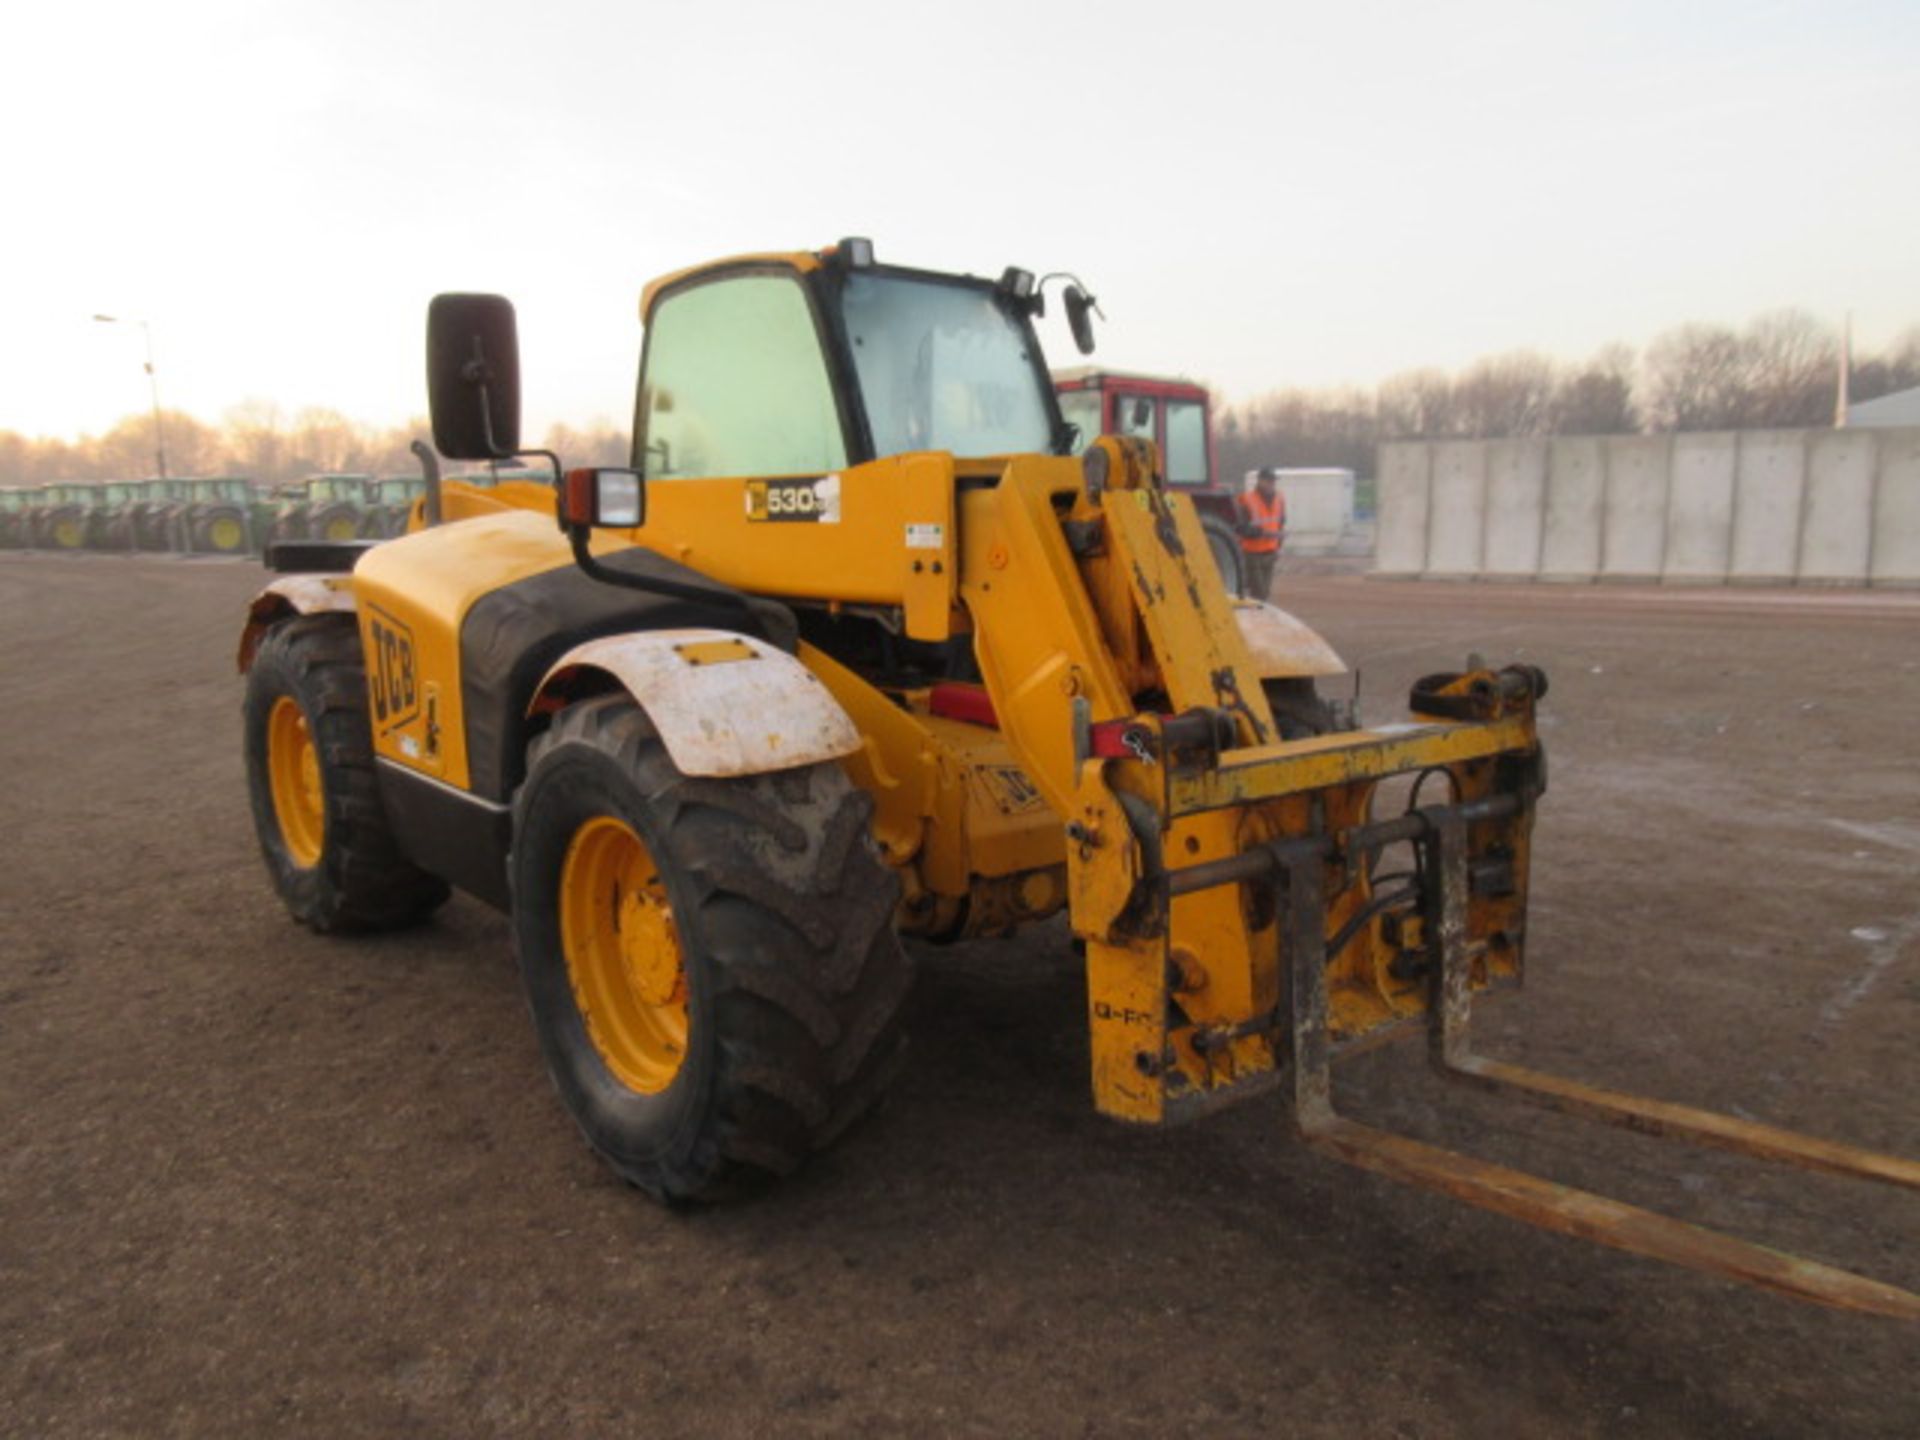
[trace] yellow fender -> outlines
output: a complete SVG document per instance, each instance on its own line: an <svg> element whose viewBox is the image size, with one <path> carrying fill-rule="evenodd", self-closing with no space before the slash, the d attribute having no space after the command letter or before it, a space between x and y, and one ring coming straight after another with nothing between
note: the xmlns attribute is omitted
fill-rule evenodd
<svg viewBox="0 0 1920 1440"><path fill-rule="evenodd" d="M581 694L603 693L609 680L626 690L647 714L677 768L686 775L720 777L776 771L848 756L861 748L861 735L846 711L802 662L760 639L725 631L705 628L649 631L601 638L574 646L542 679L528 712L531 716Z"/></svg>
<svg viewBox="0 0 1920 1440"><path fill-rule="evenodd" d="M1348 668L1333 647L1314 630L1288 612L1265 602L1242 600L1234 603L1234 614L1258 675L1262 678L1313 677L1346 674Z"/></svg>
<svg viewBox="0 0 1920 1440"><path fill-rule="evenodd" d="M353 614L357 610L349 574L290 574L279 577L258 593L250 603L237 658L237 666L242 675L248 671L260 643L268 629L288 616L330 612Z"/></svg>

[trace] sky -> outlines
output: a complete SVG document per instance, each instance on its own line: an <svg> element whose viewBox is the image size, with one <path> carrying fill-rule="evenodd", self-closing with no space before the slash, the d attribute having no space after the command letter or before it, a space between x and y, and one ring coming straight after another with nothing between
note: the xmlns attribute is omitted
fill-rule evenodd
<svg viewBox="0 0 1920 1440"><path fill-rule="evenodd" d="M1920 5L1905 3L1545 3L1026 3L839 0L831 5L363 0L182 0L71 4L10 13L0 129L7 220L0 232L0 429L61 438L102 431L149 403L142 345L151 336L162 403L214 423L236 406L325 407L382 427L424 414L424 309L438 290L497 290L519 307L526 430L629 420L640 336L636 299L652 276L739 251L818 248L850 234L872 237L880 260L994 275L1007 265L1077 272L1102 302L1101 362L1204 379L1236 402L1278 387L1370 384L1394 372L1529 347L1568 360L1693 319L1737 324L1786 305L1853 322L1859 350L1920 321ZM1042 333L1055 365L1077 361L1057 316Z"/></svg>

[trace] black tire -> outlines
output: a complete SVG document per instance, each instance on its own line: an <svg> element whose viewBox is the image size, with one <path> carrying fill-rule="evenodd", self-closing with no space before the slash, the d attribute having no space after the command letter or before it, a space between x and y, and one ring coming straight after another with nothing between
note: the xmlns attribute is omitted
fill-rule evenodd
<svg viewBox="0 0 1920 1440"><path fill-rule="evenodd" d="M626 695L611 695L570 706L529 750L529 777L516 796L511 870L515 945L542 1049L562 1100L592 1148L623 1178L663 1201L709 1201L753 1190L799 1166L877 1102L905 1055L901 1016L912 974L892 925L899 881L877 856L869 835L871 800L833 762L765 775L710 780L681 775L645 716ZM681 950L687 1012L686 1047L677 1069L655 1094L630 1087L610 1070L581 1017L561 939L560 890L565 856L583 825L602 816L620 820L638 836L661 874Z"/></svg>
<svg viewBox="0 0 1920 1440"><path fill-rule="evenodd" d="M1239 597L1243 584L1243 565L1240 541L1229 523L1217 516L1203 515L1200 523L1206 535L1209 551L1229 597Z"/></svg>
<svg viewBox="0 0 1920 1440"><path fill-rule="evenodd" d="M1313 680L1307 677L1267 678L1261 684L1279 729L1279 739L1286 741L1308 738L1353 728L1353 718L1346 713L1346 707L1321 696Z"/></svg>
<svg viewBox="0 0 1920 1440"><path fill-rule="evenodd" d="M244 553L247 547L247 516L236 508L222 506L201 516L192 523L192 550L199 553L236 555ZM222 520L231 522L231 530L225 535L230 543L222 545L214 527Z"/></svg>
<svg viewBox="0 0 1920 1440"><path fill-rule="evenodd" d="M407 861L393 835L378 792L363 660L357 627L351 616L327 614L295 617L275 627L261 643L248 676L244 707L244 742L251 804L262 854L276 889L293 917L319 933L383 931L406 927L424 920L448 898L448 885ZM324 826L317 862L304 865L293 855L276 810L269 771L268 732L270 715L281 698L291 699L302 712L318 758Z"/></svg>
<svg viewBox="0 0 1920 1440"><path fill-rule="evenodd" d="M87 542L88 523L85 512L76 507L61 507L47 516L44 525L45 546L50 549L68 551L84 548Z"/></svg>
<svg viewBox="0 0 1920 1440"><path fill-rule="evenodd" d="M338 539L343 540L361 538L362 513L351 505L338 504L329 507L311 516L308 522L308 538L318 540ZM328 532L338 529L341 533L336 536Z"/></svg>
<svg viewBox="0 0 1920 1440"><path fill-rule="evenodd" d="M148 504L136 511L134 519L136 540L139 549L146 551L160 551L168 548L166 516L160 507Z"/></svg>

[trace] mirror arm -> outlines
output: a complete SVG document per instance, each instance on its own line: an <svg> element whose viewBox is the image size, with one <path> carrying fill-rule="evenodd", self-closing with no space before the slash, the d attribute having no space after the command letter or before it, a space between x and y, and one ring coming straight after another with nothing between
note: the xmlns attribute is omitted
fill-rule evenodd
<svg viewBox="0 0 1920 1440"><path fill-rule="evenodd" d="M441 496L441 475L437 452L425 442L415 438L410 445L410 451L420 460L425 488L425 524L429 527L440 525L443 519Z"/></svg>

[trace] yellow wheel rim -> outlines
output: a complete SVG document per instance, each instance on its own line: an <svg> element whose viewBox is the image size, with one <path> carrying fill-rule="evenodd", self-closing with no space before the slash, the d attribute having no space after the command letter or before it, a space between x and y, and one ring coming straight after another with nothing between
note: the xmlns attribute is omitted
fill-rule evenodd
<svg viewBox="0 0 1920 1440"><path fill-rule="evenodd" d="M53 533L57 546L61 548L79 548L82 543L82 530L79 522L68 520L56 522Z"/></svg>
<svg viewBox="0 0 1920 1440"><path fill-rule="evenodd" d="M324 532L324 538L331 541L342 541L355 539L358 535L358 524L348 517L337 517L327 522Z"/></svg>
<svg viewBox="0 0 1920 1440"><path fill-rule="evenodd" d="M232 551L241 548L243 534L241 524L231 517L219 517L214 520L209 529L209 537L214 549L220 551Z"/></svg>
<svg viewBox="0 0 1920 1440"><path fill-rule="evenodd" d="M689 1025L683 953L662 877L644 844L626 823L603 815L587 822L574 836L562 866L559 907L562 945L572 990L592 1044L610 1071L629 1088L647 1094L660 1093L672 1083L684 1062Z"/></svg>
<svg viewBox="0 0 1920 1440"><path fill-rule="evenodd" d="M289 855L298 867L309 870L320 862L325 832L324 794L318 756L305 713L291 697L277 698L268 720L268 767L271 793L277 824Z"/></svg>

